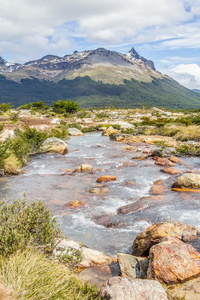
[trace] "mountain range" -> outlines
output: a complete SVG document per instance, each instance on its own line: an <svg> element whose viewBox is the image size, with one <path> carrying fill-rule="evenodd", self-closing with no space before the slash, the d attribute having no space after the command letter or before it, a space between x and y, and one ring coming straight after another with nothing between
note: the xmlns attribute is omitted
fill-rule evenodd
<svg viewBox="0 0 200 300"><path fill-rule="evenodd" d="M183 87L171 78L162 74L156 70L153 62L139 55L133 47L129 52L124 54L102 48L80 52L76 51L71 55L66 55L62 57L51 55L47 55L37 60L27 62L23 64L13 63L9 63L0 56L0 102L12 102L16 106L35 101L43 100L48 104L59 99L63 99L76 100L82 107L99 107L111 105L121 107L136 107L142 104L162 106L168 108L200 108L200 94Z"/></svg>

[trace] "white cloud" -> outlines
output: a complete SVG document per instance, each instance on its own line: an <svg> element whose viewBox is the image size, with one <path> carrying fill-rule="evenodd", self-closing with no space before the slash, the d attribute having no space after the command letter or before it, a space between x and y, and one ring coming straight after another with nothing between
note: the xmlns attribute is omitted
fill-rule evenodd
<svg viewBox="0 0 200 300"><path fill-rule="evenodd" d="M95 43L102 46L107 45L131 43L146 43L154 41L161 41L165 39L175 39L170 41L166 41L161 44L159 48L164 48L168 47L172 48L185 46L190 47L200 47L199 23L193 17L199 13L199 0L103 0L99 1L89 0L42 0L0 0L0 47L2 56L13 56L13 61L17 58L22 60L31 59L39 57L43 54L48 53L63 55L76 49L76 37L85 38L88 44ZM185 5L191 8L186 10ZM190 24L184 23L191 20Z"/></svg>
<svg viewBox="0 0 200 300"><path fill-rule="evenodd" d="M171 69L172 70L167 71L167 75L171 76L172 78L176 80L181 84L191 89L200 89L200 66L196 64L180 64Z"/></svg>

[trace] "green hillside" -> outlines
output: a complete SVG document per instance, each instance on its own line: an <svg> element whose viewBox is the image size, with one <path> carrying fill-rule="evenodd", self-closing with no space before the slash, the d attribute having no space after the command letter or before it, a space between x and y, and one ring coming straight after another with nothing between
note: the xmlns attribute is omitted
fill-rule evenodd
<svg viewBox="0 0 200 300"><path fill-rule="evenodd" d="M118 85L112 84L107 84L91 80L89 76L83 77L78 77L72 80L63 79L57 83L45 80L41 81L35 78L29 79L23 79L20 83L9 80L2 76L0 76L0 102L12 102L17 107L25 103L43 100L49 105L54 101L67 99L76 101L83 107L103 107L107 105L113 105L119 107L137 107L144 103L150 106L160 106L174 109L181 108L200 108L200 95L182 86L175 81L167 78L162 79L152 78L152 82L140 82L133 79L131 81L125 80L123 84Z"/></svg>

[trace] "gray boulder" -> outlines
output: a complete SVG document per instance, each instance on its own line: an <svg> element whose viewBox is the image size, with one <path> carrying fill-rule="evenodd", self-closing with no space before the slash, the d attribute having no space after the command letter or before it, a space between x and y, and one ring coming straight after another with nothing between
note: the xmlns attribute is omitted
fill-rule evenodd
<svg viewBox="0 0 200 300"><path fill-rule="evenodd" d="M100 295L106 300L168 300L166 292L158 281L141 279L136 279L124 278L116 276L111 278L103 284L100 290Z"/></svg>

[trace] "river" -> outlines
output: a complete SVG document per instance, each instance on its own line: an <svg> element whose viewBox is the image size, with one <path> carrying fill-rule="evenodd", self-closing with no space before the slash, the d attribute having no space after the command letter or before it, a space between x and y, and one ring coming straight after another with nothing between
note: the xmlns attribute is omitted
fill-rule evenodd
<svg viewBox="0 0 200 300"><path fill-rule="evenodd" d="M34 200L44 200L52 212L57 218L63 232L69 238L82 242L88 246L105 252L114 255L118 252L129 252L134 239L142 231L152 224L166 220L174 220L194 226L200 231L200 212L199 208L200 198L198 194L191 194L172 192L171 186L176 177L160 172L161 166L155 166L155 161L150 157L140 161L132 159L135 154L150 151L153 147L149 148L148 144L136 144L133 149L128 151L125 144L112 141L107 137L103 137L100 133L91 133L81 137L73 137L68 141L69 153L63 156L56 154L43 154L32 157L24 169L24 173L17 176L0 178L1 200L11 201L26 197L27 201ZM164 196L156 201L145 199L146 208L133 213L125 214L117 214L117 208L135 202L142 198L150 196L153 183L159 179L163 180L167 190ZM117 180L106 184L105 188L109 191L99 194L95 194L88 191L97 186L96 179L103 175L115 175ZM194 169L200 171L200 159L196 157L183 158L184 164L175 166L182 171ZM74 169L83 163L92 165L95 170L102 169L97 171L88 173L66 173L63 169ZM77 209L69 209L66 205L72 201L85 201L86 205ZM103 225L105 216L116 227L108 228ZM200 250L199 240L194 245Z"/></svg>

